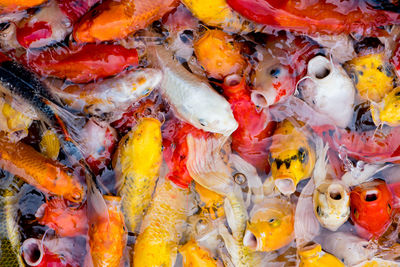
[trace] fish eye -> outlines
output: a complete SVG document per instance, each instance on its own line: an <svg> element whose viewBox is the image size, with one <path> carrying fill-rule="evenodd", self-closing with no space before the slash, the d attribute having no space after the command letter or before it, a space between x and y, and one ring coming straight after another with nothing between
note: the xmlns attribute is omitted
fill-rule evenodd
<svg viewBox="0 0 400 267"><path fill-rule="evenodd" d="M275 218L272 218L268 220L268 222L271 226L272 227L278 227L281 223L281 221L280 220Z"/></svg>
<svg viewBox="0 0 400 267"><path fill-rule="evenodd" d="M319 204L316 208L316 213L319 215L317 216L322 216L321 206L320 208Z"/></svg>
<svg viewBox="0 0 400 267"><path fill-rule="evenodd" d="M204 119L200 119L198 120L201 125L205 127L209 126L208 125L207 123Z"/></svg>
<svg viewBox="0 0 400 267"><path fill-rule="evenodd" d="M241 185L245 183L247 179L245 175L241 173L236 173L233 177L236 184Z"/></svg>
<svg viewBox="0 0 400 267"><path fill-rule="evenodd" d="M280 67L276 67L272 69L271 69L269 73L272 77L277 78L278 78L281 72L281 71Z"/></svg>
<svg viewBox="0 0 400 267"><path fill-rule="evenodd" d="M304 163L306 162L308 158L308 154L305 148L303 147L301 147L298 151L298 156L301 162Z"/></svg>

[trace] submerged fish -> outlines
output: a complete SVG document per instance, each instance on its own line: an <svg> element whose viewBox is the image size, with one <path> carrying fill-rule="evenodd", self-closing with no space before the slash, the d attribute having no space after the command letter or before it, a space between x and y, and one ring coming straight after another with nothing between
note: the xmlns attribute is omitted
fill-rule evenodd
<svg viewBox="0 0 400 267"><path fill-rule="evenodd" d="M121 266L121 262L127 241L127 233L124 221L124 216L121 210L121 198L113 196L103 196L107 207L108 214L108 218L93 216L90 220L89 236L90 252L92 258L93 266L96 267L104 266L117 267Z"/></svg>
<svg viewBox="0 0 400 267"><path fill-rule="evenodd" d="M11 142L4 136L0 136L0 167L5 170L19 177L28 183L36 187L43 192L47 194L51 194L64 197L66 199L73 202L82 202L85 198L86 193L84 187L68 168L60 163L45 157L30 146L20 142L15 144Z"/></svg>
<svg viewBox="0 0 400 267"><path fill-rule="evenodd" d="M299 181L307 178L311 176L316 160L315 152L303 130L301 130L288 120L285 120L279 124L272 137L272 143L270 147L270 161L272 176L275 181L275 185L282 194L290 194L294 192Z"/></svg>
<svg viewBox="0 0 400 267"><path fill-rule="evenodd" d="M15 177L10 176L11 182L7 189L0 190L1 199L0 220L1 253L0 260L0 265L5 267L24 266L20 252L21 233L18 224L18 202L22 192L23 181Z"/></svg>
<svg viewBox="0 0 400 267"><path fill-rule="evenodd" d="M45 0L1 0L0 3L0 14L9 13L14 12L19 10L23 10L37 6L45 2Z"/></svg>
<svg viewBox="0 0 400 267"><path fill-rule="evenodd" d="M75 40L80 43L89 42L106 41L118 39L122 39L139 30L145 28L153 22L159 19L178 5L179 1L175 0L150 1L144 0L126 0L118 2L116 1L108 0L93 9L84 16L76 26L74 29L73 35Z"/></svg>
<svg viewBox="0 0 400 267"><path fill-rule="evenodd" d="M152 202L143 220L138 238L134 247L133 266L174 266L178 250L178 245L187 217L187 212L189 197L189 190L180 188L176 186L169 180L161 181L159 179Z"/></svg>
<svg viewBox="0 0 400 267"><path fill-rule="evenodd" d="M210 253L205 249L198 245L196 241L192 240L189 240L185 245L180 248L179 247L179 252L183 257L183 267L218 267L217 260L216 260L210 256Z"/></svg>
<svg viewBox="0 0 400 267"><path fill-rule="evenodd" d="M39 144L40 150L42 154L43 154L47 157L53 160L57 160L60 150L60 143L58 138L56 134L51 130L47 130L42 134L42 138Z"/></svg>
<svg viewBox="0 0 400 267"><path fill-rule="evenodd" d="M315 245L308 246L303 248L298 252L300 257L300 267L315 267L326 266L345 267L345 265L337 258L333 255L322 251L321 245L317 244L313 244Z"/></svg>
<svg viewBox="0 0 400 267"><path fill-rule="evenodd" d="M159 174L160 168L162 161L162 147L161 124L158 120L151 118L143 118L126 136L121 139L118 150L115 156L115 167L117 183L121 183L120 185L119 194L122 198L122 207L124 214L127 227L132 232L136 232L143 218L145 212L150 205L151 199Z"/></svg>
<svg viewBox="0 0 400 267"><path fill-rule="evenodd" d="M374 180L374 181L361 184L353 189L350 194L351 218L355 225L358 234L362 237L368 239L381 236L387 229L390 225L391 221L391 217L393 210L393 196L385 181L381 180Z"/></svg>
<svg viewBox="0 0 400 267"><path fill-rule="evenodd" d="M398 110L400 103L400 87L397 87L385 95L380 103L371 103L371 114L375 125L379 126L383 125L388 125L394 127L400 126L400 118Z"/></svg>
<svg viewBox="0 0 400 267"><path fill-rule="evenodd" d="M229 103L210 86L207 81L202 80L188 71L181 65L173 59L171 54L164 48L160 47L156 47L154 52L155 60L154 64L159 65L163 72L163 77L160 88L162 93L171 105L176 115L180 118L199 129L210 132L223 134L229 136L238 127L238 123L234 119Z"/></svg>
<svg viewBox="0 0 400 267"><path fill-rule="evenodd" d="M159 70L150 68L128 71L115 77L110 78L99 82L79 85L77 84L66 84L64 81L56 79L49 79L44 82L51 88L51 93L56 97L60 98L67 106L75 110L82 110L90 114L101 117L106 113L108 121L114 121L119 118L125 110L135 102L151 93L151 92L161 81L162 75Z"/></svg>
<svg viewBox="0 0 400 267"><path fill-rule="evenodd" d="M243 70L246 66L246 62L240 51L240 44L232 38L234 37L220 30L207 30L200 38L194 42L193 47L198 61L210 76L217 79L222 79L227 76L233 74L241 75Z"/></svg>
<svg viewBox="0 0 400 267"><path fill-rule="evenodd" d="M262 202L255 205L250 213L250 218L247 224L246 232L243 241L246 246L258 251L273 251L281 248L291 243L294 239L294 208L291 203L283 199L274 198L276 199L266 199Z"/></svg>

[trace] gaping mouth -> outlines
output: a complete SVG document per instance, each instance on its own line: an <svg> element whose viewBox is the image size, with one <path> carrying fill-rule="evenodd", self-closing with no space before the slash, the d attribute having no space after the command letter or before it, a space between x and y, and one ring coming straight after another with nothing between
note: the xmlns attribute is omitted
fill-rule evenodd
<svg viewBox="0 0 400 267"><path fill-rule="evenodd" d="M281 178L283 179L279 179L275 180L275 185L278 190L283 194L286 195L294 193L296 189L296 185L295 185L293 180L289 178Z"/></svg>

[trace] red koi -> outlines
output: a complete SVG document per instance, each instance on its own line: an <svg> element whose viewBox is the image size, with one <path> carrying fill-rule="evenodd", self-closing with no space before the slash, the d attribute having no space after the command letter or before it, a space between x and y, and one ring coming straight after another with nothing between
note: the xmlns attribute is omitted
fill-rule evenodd
<svg viewBox="0 0 400 267"><path fill-rule="evenodd" d="M227 77L223 86L223 93L230 104L235 118L239 125L235 132L232 135L232 149L236 151L240 156L260 170L265 170L266 174L269 172L268 153L268 148L272 141L271 137L276 127L276 122L271 120L271 117L267 109L257 109L256 105L251 101L250 92L248 89L244 77L239 82L237 74Z"/></svg>
<svg viewBox="0 0 400 267"><path fill-rule="evenodd" d="M351 218L355 225L357 233L362 237L368 239L381 236L391 224L391 217L393 209L393 196L385 182L382 180L376 180L374 181L364 183L356 187L351 191L350 196Z"/></svg>
<svg viewBox="0 0 400 267"><path fill-rule="evenodd" d="M258 23L268 25L273 29L282 30L289 30L307 34L312 34L318 32L326 34L355 33L367 36L375 35L379 35L384 32L377 27L400 23L400 14L383 10L377 10L370 6L364 1L359 0L349 1L330 1L326 0L310 1L276 0L226 0L230 7L245 17Z"/></svg>
<svg viewBox="0 0 400 267"><path fill-rule="evenodd" d="M86 204L78 208L69 207L67 203L64 199L58 198L53 198L53 199L46 201L46 203L41 206L36 213L36 217L38 217L38 222L43 225L45 225L52 229L59 235L63 237L70 237L87 234L88 230L88 222L86 212Z"/></svg>
<svg viewBox="0 0 400 267"><path fill-rule="evenodd" d="M43 76L50 76L69 80L76 83L84 83L114 75L131 66L136 66L138 63L138 55L136 49L128 49L119 45L97 44L88 44L84 46L74 46L69 48L59 47L49 47L44 50L29 50L17 59L33 71Z"/></svg>
<svg viewBox="0 0 400 267"><path fill-rule="evenodd" d="M327 142L328 142L331 148L337 151L342 150L347 153L347 155L352 157L358 160L362 160L369 163L380 162L391 162L396 163L400 162L400 127L389 127L379 128L375 130L370 130L362 132L353 131L346 129L336 128L331 125L325 125L321 126L315 126L311 128L319 135Z"/></svg>
<svg viewBox="0 0 400 267"><path fill-rule="evenodd" d="M172 118L174 119L169 120L164 123L162 131L163 141L163 148L164 146L163 155L165 160L170 170L167 176L172 182L179 186L183 188L187 188L191 182L192 178L189 173L186 167L187 158L188 154L188 148L186 140L187 135L191 134L195 137L202 137L208 138L211 134L211 133L200 130L191 125L181 121L176 118Z"/></svg>

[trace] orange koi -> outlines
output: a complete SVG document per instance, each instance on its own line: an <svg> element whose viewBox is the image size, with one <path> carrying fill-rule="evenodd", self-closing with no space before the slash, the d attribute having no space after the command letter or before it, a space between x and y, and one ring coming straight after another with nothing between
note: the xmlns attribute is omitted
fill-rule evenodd
<svg viewBox="0 0 400 267"><path fill-rule="evenodd" d="M38 209L35 215L38 219L39 223L47 226L55 231L59 235L63 237L70 237L87 234L88 226L88 222L86 212L86 204L78 208L70 207L68 206L66 201L62 199L58 198L54 198L49 200Z"/></svg>
<svg viewBox="0 0 400 267"><path fill-rule="evenodd" d="M99 266L105 266L112 267L110 266L120 267L121 261L127 240L127 233L124 221L124 217L121 210L121 198L114 196L103 196L108 210L108 218L98 217L94 217L89 230L89 240L93 265L94 267Z"/></svg>
<svg viewBox="0 0 400 267"><path fill-rule="evenodd" d="M162 18L162 16L171 11L178 5L179 1L175 0L159 0L155 1L141 0L126 0L118 1L108 0L95 8L85 15L77 25L73 32L73 37L78 43L104 41L119 39L122 39L135 32L146 27L155 21Z"/></svg>
<svg viewBox="0 0 400 267"><path fill-rule="evenodd" d="M72 202L79 203L85 199L86 193L83 186L72 174L71 170L58 162L45 157L30 146L20 142L16 143L16 144L9 141L4 135L0 134L0 168L18 176L26 182L36 187L44 193L54 195L61 196Z"/></svg>
<svg viewBox="0 0 400 267"><path fill-rule="evenodd" d="M32 7L37 6L47 1L45 0L0 0L0 14L10 13L15 11L24 10Z"/></svg>

